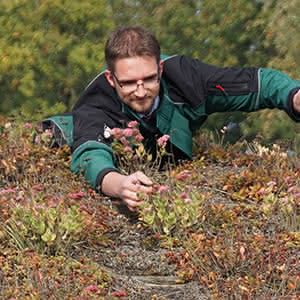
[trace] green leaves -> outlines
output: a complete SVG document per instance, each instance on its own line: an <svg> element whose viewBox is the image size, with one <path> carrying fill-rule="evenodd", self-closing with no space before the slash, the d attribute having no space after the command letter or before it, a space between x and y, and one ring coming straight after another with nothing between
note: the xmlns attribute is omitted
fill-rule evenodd
<svg viewBox="0 0 300 300"><path fill-rule="evenodd" d="M181 236L182 233L197 223L199 227L201 223L201 217L204 213L203 208L204 210L203 201L205 196L196 189L189 187L189 192L182 192L182 188L175 180L170 187L159 185L155 185L153 193L143 197L144 201L139 208L140 219L144 224L146 226L151 228L156 234L167 235L177 237Z"/></svg>
<svg viewBox="0 0 300 300"><path fill-rule="evenodd" d="M3 96L0 107L1 111L7 112L20 107L28 114L36 113L42 110L44 116L50 114L52 106L56 103L62 104L57 109L56 114L69 109L87 84L104 67L104 43L107 32L111 29L110 8L104 1L69 1L57 0L51 1L47 0L42 2L14 1L9 3L1 1L0 6L0 45L3 50L1 54L0 75L1 86L0 90Z"/></svg>
<svg viewBox="0 0 300 300"><path fill-rule="evenodd" d="M41 238L47 245L51 245L55 240L56 238L56 234L52 232L51 232L50 228L47 228L46 232L41 236Z"/></svg>
<svg viewBox="0 0 300 300"><path fill-rule="evenodd" d="M270 45L268 44L274 43L277 54L270 58L268 66L274 68L278 68L287 72L291 76L296 79L299 79L300 62L298 49L300 48L300 40L294 37L298 35L300 28L300 10L298 0L292 0L288 2L276 1L274 12L270 17L270 21L266 29L268 34L265 44ZM266 0L265 6L268 8L273 4Z"/></svg>
<svg viewBox="0 0 300 300"><path fill-rule="evenodd" d="M35 200L33 203L12 208L12 215L6 225L6 230L14 237L13 242L14 246L20 250L24 250L26 248L34 249L40 253L55 254L64 252L70 250L74 243L80 239L80 234L85 226L86 219L83 214L77 206L72 206L66 209L61 204L55 207L48 207L39 205Z"/></svg>

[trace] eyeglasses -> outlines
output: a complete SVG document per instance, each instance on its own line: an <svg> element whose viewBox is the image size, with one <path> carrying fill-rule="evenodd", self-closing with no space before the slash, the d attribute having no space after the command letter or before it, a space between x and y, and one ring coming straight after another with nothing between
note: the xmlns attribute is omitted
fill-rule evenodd
<svg viewBox="0 0 300 300"><path fill-rule="evenodd" d="M120 81L114 73L112 71L112 75L116 80L118 84L126 93L130 93L137 90L137 89L139 85L143 85L144 89L150 89L156 86L160 81L160 76L159 67L158 70L157 74L147 77L146 77L141 80L135 81L137 80L132 80ZM138 81L143 81L140 83L138 83Z"/></svg>

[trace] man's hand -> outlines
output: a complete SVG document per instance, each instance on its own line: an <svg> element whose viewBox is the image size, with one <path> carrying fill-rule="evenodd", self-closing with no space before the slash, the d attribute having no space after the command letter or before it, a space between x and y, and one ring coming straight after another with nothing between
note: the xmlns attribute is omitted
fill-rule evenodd
<svg viewBox="0 0 300 300"><path fill-rule="evenodd" d="M138 198L138 193L148 193L152 191L152 181L142 172L138 171L138 172L132 174L128 176L122 175L115 172L111 172L104 176L102 183L102 192L108 196L116 197L122 199L131 211L135 211L137 206L141 203L141 199Z"/></svg>
<svg viewBox="0 0 300 300"><path fill-rule="evenodd" d="M300 114L300 90L294 95L293 102L293 107L296 112Z"/></svg>

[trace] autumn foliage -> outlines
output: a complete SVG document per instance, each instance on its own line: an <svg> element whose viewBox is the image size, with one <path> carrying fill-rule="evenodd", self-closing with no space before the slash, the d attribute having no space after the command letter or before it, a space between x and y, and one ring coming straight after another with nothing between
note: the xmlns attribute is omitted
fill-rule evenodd
<svg viewBox="0 0 300 300"><path fill-rule="evenodd" d="M278 144L266 148L257 142L236 144L228 147L207 140L203 134L196 137L199 148L195 149L193 161L154 170L151 165L149 155L143 146L137 124L130 124L127 131L113 129L112 134L116 137L114 147L130 147L130 151L120 152L118 160L127 166L127 172L133 172L142 165L144 172L150 171L155 184L152 194L142 195L144 202L136 216L124 215L122 219L113 202L92 190L85 184L82 176L72 174L69 168L71 154L68 148L53 149L49 147L52 132L42 132L38 124L33 124L16 119L1 119L0 123L0 256L1 277L0 296L6 299L61 299L152 299L167 299L132 290L128 283L123 283L110 273L98 255L113 250L118 239L125 235L128 227L137 234L145 234L141 253L147 249L162 251L160 266L154 266L158 275L163 265L173 267L169 275L176 276L178 285L192 283L201 287L201 295L216 299L297 299L300 291L300 271L299 258L300 236L300 171L299 158L296 154L290 155ZM127 258L121 252L115 258L120 268ZM167 136L158 142L158 149L164 149ZM116 225L119 231L113 237L109 232L115 232ZM163 150L159 155L168 155ZM126 155L130 155L130 159L126 161ZM141 162L144 158L147 167ZM139 163L131 163L136 159Z"/></svg>

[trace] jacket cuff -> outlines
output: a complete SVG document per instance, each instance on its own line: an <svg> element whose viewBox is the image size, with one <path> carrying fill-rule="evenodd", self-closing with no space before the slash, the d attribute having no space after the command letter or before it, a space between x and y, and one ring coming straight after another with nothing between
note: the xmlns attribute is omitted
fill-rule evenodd
<svg viewBox="0 0 300 300"><path fill-rule="evenodd" d="M291 118L292 119L297 122L300 122L300 113L295 111L293 107L293 99L295 95L300 89L300 87L298 87L293 89L292 89L290 93L289 94L287 104L287 113Z"/></svg>
<svg viewBox="0 0 300 300"><path fill-rule="evenodd" d="M117 169L113 168L106 168L102 170L98 173L96 180L96 190L100 192L102 192L101 189L103 179L105 176L106 175L111 172L115 172L119 173L121 172Z"/></svg>

